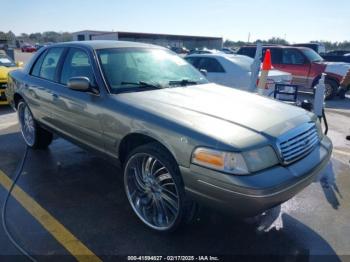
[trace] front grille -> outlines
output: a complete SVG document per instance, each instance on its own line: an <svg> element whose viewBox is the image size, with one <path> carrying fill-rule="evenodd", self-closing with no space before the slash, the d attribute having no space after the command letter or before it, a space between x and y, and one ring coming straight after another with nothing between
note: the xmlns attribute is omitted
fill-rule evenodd
<svg viewBox="0 0 350 262"><path fill-rule="evenodd" d="M319 138L316 127L314 123L307 123L290 131L283 135L278 139L280 144L278 144L282 158L283 164L289 164L305 156L310 153L315 146L319 143Z"/></svg>

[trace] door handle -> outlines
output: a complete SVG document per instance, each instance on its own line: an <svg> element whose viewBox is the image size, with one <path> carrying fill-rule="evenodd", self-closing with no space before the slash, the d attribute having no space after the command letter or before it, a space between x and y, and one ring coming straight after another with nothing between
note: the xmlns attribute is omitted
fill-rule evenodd
<svg viewBox="0 0 350 262"><path fill-rule="evenodd" d="M60 97L56 94L52 94L53 99L56 100Z"/></svg>

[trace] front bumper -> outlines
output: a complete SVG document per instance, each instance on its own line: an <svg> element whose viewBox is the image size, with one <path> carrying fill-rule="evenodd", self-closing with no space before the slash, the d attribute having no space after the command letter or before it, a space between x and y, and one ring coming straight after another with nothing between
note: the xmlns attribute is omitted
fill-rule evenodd
<svg viewBox="0 0 350 262"><path fill-rule="evenodd" d="M190 168L180 167L184 182L186 191L194 200L202 204L207 205L244 217L255 216L265 211L290 199L307 186L314 181L315 177L322 171L329 161L332 150L332 142L325 136L320 144L308 155L302 159L288 166L276 166L252 175L246 176L240 176L224 174L219 172L206 169L192 164Z"/></svg>

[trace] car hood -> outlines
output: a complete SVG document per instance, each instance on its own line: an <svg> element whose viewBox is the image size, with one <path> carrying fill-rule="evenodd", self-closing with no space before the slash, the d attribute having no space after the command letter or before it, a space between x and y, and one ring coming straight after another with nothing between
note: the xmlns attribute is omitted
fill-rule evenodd
<svg viewBox="0 0 350 262"><path fill-rule="evenodd" d="M10 67L0 66L0 81L7 81L8 73L13 70L18 69L17 67Z"/></svg>
<svg viewBox="0 0 350 262"><path fill-rule="evenodd" d="M171 120L216 138L217 140L227 141L227 139L236 145L244 141L245 146L259 139L258 136L267 137L277 137L300 124L311 120L312 115L303 109L254 94L215 84L200 85L130 93L115 95L120 99L129 104L143 109L153 113L166 119Z"/></svg>
<svg viewBox="0 0 350 262"><path fill-rule="evenodd" d="M330 73L338 75L344 77L346 74L350 69L350 63L339 62L335 62L321 61L323 62L318 62L315 64L319 64L325 66L325 73Z"/></svg>

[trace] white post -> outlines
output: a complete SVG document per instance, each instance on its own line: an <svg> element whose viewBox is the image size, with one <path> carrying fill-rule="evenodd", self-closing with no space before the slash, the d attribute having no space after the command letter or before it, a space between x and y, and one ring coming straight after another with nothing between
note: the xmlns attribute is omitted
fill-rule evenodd
<svg viewBox="0 0 350 262"><path fill-rule="evenodd" d="M324 105L325 97L325 74L322 74L322 75L317 86L316 87L314 99L314 112L318 117L322 117Z"/></svg>
<svg viewBox="0 0 350 262"><path fill-rule="evenodd" d="M254 92L256 91L257 84L257 81L259 77L260 67L261 67L262 51L262 44L263 43L259 42L257 44L255 56L254 61L251 66L251 76L249 90L247 91Z"/></svg>

